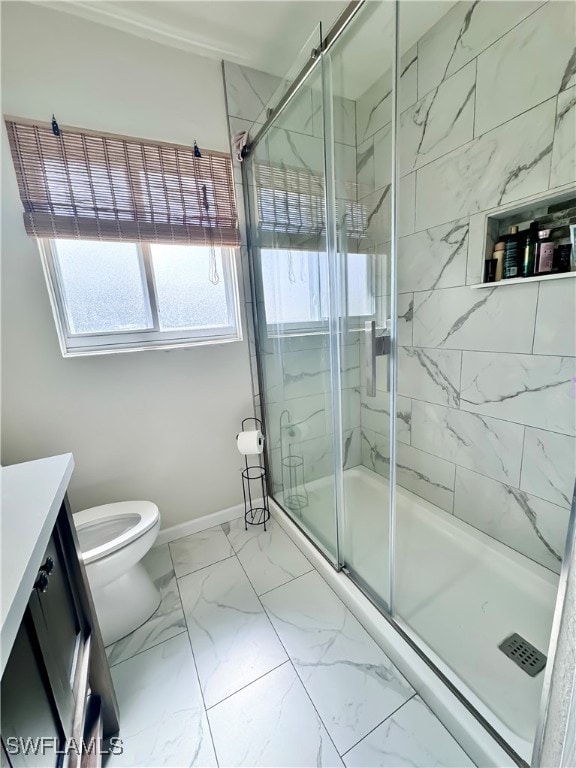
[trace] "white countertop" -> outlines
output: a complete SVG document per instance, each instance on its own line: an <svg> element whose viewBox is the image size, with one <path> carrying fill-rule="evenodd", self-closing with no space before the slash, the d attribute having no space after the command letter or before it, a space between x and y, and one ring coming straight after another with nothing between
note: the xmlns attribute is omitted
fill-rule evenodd
<svg viewBox="0 0 576 768"><path fill-rule="evenodd" d="M1 674L3 672L33 587L34 582L59 511L74 467L72 453L56 456L1 468L1 574L0 601L1 625L0 644Z"/></svg>

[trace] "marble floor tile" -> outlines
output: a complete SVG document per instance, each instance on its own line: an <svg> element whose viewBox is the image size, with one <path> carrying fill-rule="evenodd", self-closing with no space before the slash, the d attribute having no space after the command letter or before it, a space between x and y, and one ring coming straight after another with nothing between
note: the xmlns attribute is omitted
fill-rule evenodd
<svg viewBox="0 0 576 768"><path fill-rule="evenodd" d="M175 572L177 578L196 571L232 556L234 552L220 525L174 541L169 544Z"/></svg>
<svg viewBox="0 0 576 768"><path fill-rule="evenodd" d="M124 766L128 768L156 768L163 766L178 768L185 766L217 766L216 760L188 636L182 634L113 667L112 676L119 704L121 728L119 735L123 742L123 754L110 756L107 764L108 768Z"/></svg>
<svg viewBox="0 0 576 768"><path fill-rule="evenodd" d="M273 518L268 522L266 531L260 526L249 526L246 532L243 517L222 526L228 537L256 593L260 595L310 571L313 567L277 522Z"/></svg>
<svg viewBox="0 0 576 768"><path fill-rule="evenodd" d="M110 645L106 649L110 665L116 664L177 635L186 631L186 624L168 545L154 546L141 561L161 593L161 604L150 619L127 636Z"/></svg>
<svg viewBox="0 0 576 768"><path fill-rule="evenodd" d="M455 740L419 697L415 696L347 753L343 758L347 768L365 768L369 767L395 768L421 766L428 768L444 767L463 768L475 765Z"/></svg>
<svg viewBox="0 0 576 768"><path fill-rule="evenodd" d="M206 705L209 708L284 662L287 656L246 575L236 557L232 557L181 578L178 582L190 637Z"/></svg>
<svg viewBox="0 0 576 768"><path fill-rule="evenodd" d="M317 572L312 572L264 595L262 601L338 751L344 753L413 694L411 687Z"/></svg>
<svg viewBox="0 0 576 768"><path fill-rule="evenodd" d="M221 768L241 766L261 766L265 768L324 766L341 766L342 762L292 665L288 661L281 666L209 710L209 719L219 764Z"/></svg>

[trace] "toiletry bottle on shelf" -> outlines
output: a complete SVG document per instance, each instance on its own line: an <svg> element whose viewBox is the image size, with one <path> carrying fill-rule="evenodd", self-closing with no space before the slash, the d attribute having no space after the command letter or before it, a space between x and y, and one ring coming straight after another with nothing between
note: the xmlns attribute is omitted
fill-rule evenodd
<svg viewBox="0 0 576 768"><path fill-rule="evenodd" d="M503 279L517 278L519 275L519 250L518 227L513 225L510 229L510 234L506 237L504 254L503 275Z"/></svg>
<svg viewBox="0 0 576 768"><path fill-rule="evenodd" d="M529 229L525 234L523 247L521 276L526 278L534 275L534 266L535 248L537 240L538 226L537 222L532 222Z"/></svg>
<svg viewBox="0 0 576 768"><path fill-rule="evenodd" d="M572 271L575 268L573 264L574 257L572 245L570 241L570 231L568 227L563 227L555 231L558 236L554 252L553 271L559 273Z"/></svg>
<svg viewBox="0 0 576 768"><path fill-rule="evenodd" d="M484 283L490 283L495 282L496 276L496 268L498 262L496 258L490 258L485 260Z"/></svg>
<svg viewBox="0 0 576 768"><path fill-rule="evenodd" d="M550 238L551 230L540 230L538 233L538 240L535 247L534 267L534 271L536 275L550 274L553 269L554 247L554 241Z"/></svg>
<svg viewBox="0 0 576 768"><path fill-rule="evenodd" d="M495 244L493 254L493 260L496 260L495 271L495 276L494 281L498 282L502 279L504 259L505 245L505 241L500 241Z"/></svg>

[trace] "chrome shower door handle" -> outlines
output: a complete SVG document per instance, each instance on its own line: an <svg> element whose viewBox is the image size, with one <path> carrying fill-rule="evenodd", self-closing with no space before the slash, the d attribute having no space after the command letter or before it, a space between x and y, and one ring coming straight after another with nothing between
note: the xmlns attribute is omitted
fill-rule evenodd
<svg viewBox="0 0 576 768"><path fill-rule="evenodd" d="M376 336L376 322L373 320L365 322L365 333L364 358L366 393L368 397L376 397L376 359L378 356L389 355L391 350L391 340L390 335Z"/></svg>

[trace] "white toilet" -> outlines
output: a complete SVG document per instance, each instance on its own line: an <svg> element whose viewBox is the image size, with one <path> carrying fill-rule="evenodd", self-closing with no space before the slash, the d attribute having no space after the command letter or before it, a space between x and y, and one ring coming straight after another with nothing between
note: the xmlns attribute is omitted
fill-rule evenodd
<svg viewBox="0 0 576 768"><path fill-rule="evenodd" d="M160 605L160 594L140 561L155 542L160 526L160 516L158 508L154 503L146 501L128 501L103 505L80 511L73 516L105 646L113 643L131 632L146 621Z"/></svg>

